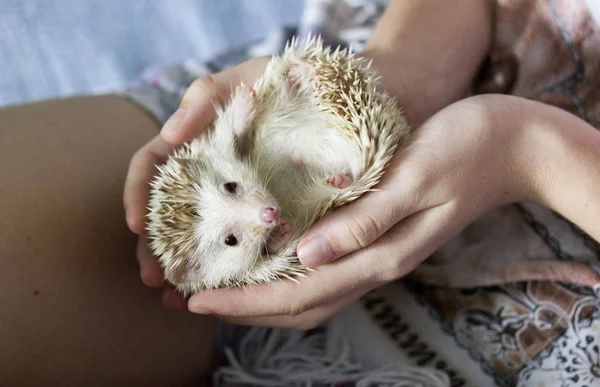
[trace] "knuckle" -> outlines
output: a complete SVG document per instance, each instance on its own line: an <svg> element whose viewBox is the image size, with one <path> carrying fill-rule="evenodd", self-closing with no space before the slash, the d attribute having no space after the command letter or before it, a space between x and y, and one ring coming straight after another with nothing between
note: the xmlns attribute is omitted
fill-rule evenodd
<svg viewBox="0 0 600 387"><path fill-rule="evenodd" d="M387 270L382 271L379 276L378 280L382 282L388 282L403 278L408 273L402 265L391 265L391 267Z"/></svg>
<svg viewBox="0 0 600 387"><path fill-rule="evenodd" d="M201 77L194 80L190 86L190 89L193 89L204 92L214 92L215 86L215 84L214 79L212 75L206 75L208 76Z"/></svg>
<svg viewBox="0 0 600 387"><path fill-rule="evenodd" d="M149 151L149 144L145 144L136 151L133 154L130 158L129 163L129 167L131 168L139 163L146 158Z"/></svg>
<svg viewBox="0 0 600 387"><path fill-rule="evenodd" d="M141 166L148 163L148 160L152 159L155 153L156 144L157 138L160 138L160 134L156 136L143 145L142 147L138 148L136 152L131 156L130 161L130 168L135 167L139 168Z"/></svg>
<svg viewBox="0 0 600 387"><path fill-rule="evenodd" d="M407 255L404 249L400 248L388 238L384 242L376 247L372 245L361 250L361 259L364 264L362 271L364 273L366 282L373 284L384 284L396 280L405 276L411 271L413 259Z"/></svg>
<svg viewBox="0 0 600 387"><path fill-rule="evenodd" d="M360 258L363 262L362 270L361 271L363 276L362 280L364 284L381 285L396 279L394 271L389 268L394 264L390 262L389 257L394 253L390 254L390 249L387 249L382 253L379 248L373 248L371 245L361 250Z"/></svg>
<svg viewBox="0 0 600 387"><path fill-rule="evenodd" d="M392 262L388 270L381 273L382 277L381 280L387 282L396 280L405 277L413 271L418 265L411 257L405 257L396 257Z"/></svg>
<svg viewBox="0 0 600 387"><path fill-rule="evenodd" d="M211 99L215 104L222 105L223 103L222 98L220 97L216 83L213 75L210 75L198 78L192 82L185 94L183 98L181 103L181 107L185 107L192 102L195 102L198 98L198 97Z"/></svg>
<svg viewBox="0 0 600 387"><path fill-rule="evenodd" d="M291 302L286 313L288 315L292 317L297 316L305 312L309 309L309 306L307 302L303 300L300 299L295 301Z"/></svg>
<svg viewBox="0 0 600 387"><path fill-rule="evenodd" d="M432 160L438 160L435 158L418 156L420 157L415 162L405 163L402 168L396 176L397 183L401 185L403 192L410 195L398 195L396 200L402 200L406 201L410 199L414 200L427 191L431 184L432 180L437 178L436 167L430 165Z"/></svg>
<svg viewBox="0 0 600 387"><path fill-rule="evenodd" d="M353 216L351 220L347 224L348 229L350 236L355 244L361 248L365 248L381 235L381 232L383 228L379 221L370 215L365 213L364 213L359 217Z"/></svg>

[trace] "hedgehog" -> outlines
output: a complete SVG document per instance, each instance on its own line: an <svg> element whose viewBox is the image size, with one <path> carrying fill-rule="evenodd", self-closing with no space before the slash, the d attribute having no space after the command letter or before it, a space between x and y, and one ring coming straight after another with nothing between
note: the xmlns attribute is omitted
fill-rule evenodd
<svg viewBox="0 0 600 387"><path fill-rule="evenodd" d="M158 172L151 183L147 228L151 251L157 256L165 272L165 278L185 295L208 289L264 283L282 279L297 281L313 269L302 266L296 254L298 243L312 225L324 216L375 189L396 151L408 138L411 131L400 106L393 97L379 88L379 77L369 61L356 55L351 48L325 46L319 37L313 35L301 45L295 37L288 42L282 54L271 57L264 73L253 85L238 84L225 105L216 107L216 118L206 133L181 146L161 165L157 165Z"/></svg>

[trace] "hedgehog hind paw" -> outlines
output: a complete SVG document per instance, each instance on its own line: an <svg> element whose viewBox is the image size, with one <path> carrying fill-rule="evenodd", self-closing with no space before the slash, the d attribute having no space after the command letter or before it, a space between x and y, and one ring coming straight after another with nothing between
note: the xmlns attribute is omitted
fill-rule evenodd
<svg viewBox="0 0 600 387"><path fill-rule="evenodd" d="M343 173L337 173L339 174L334 174L330 175L325 178L325 182L330 185L334 187L339 188L341 189L346 188L352 183L352 179L350 175L351 174Z"/></svg>

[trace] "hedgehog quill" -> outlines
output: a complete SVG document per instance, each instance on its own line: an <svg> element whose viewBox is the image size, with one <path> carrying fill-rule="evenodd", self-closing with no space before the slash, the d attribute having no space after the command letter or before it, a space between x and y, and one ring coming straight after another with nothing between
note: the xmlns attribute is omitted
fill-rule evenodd
<svg viewBox="0 0 600 387"><path fill-rule="evenodd" d="M297 244L306 231L326 214L359 198L378 183L396 150L409 136L410 128L395 100L377 87L378 76L367 61L346 49L325 47L320 39L312 37L301 47L295 39L289 42L282 55L271 58L264 73L253 86L241 84L237 86L228 104L217 109L217 118L206 133L179 148L164 164L158 166L158 173L151 185L147 228L151 249L164 268L166 279L185 295L206 289L263 283L286 278L295 281L309 270L302 266L296 255Z"/></svg>

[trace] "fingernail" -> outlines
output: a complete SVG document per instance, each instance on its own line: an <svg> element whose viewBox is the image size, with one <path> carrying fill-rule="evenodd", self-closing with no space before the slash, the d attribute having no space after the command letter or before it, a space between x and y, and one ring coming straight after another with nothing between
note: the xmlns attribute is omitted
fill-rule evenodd
<svg viewBox="0 0 600 387"><path fill-rule="evenodd" d="M334 255L328 242L325 237L316 237L300 244L297 251L299 260L306 266L310 267L314 267L327 262L332 259Z"/></svg>
<svg viewBox="0 0 600 387"><path fill-rule="evenodd" d="M170 132L177 129L183 120L186 114L186 109L182 108L179 108L167 121L164 125L161 131L163 133Z"/></svg>

